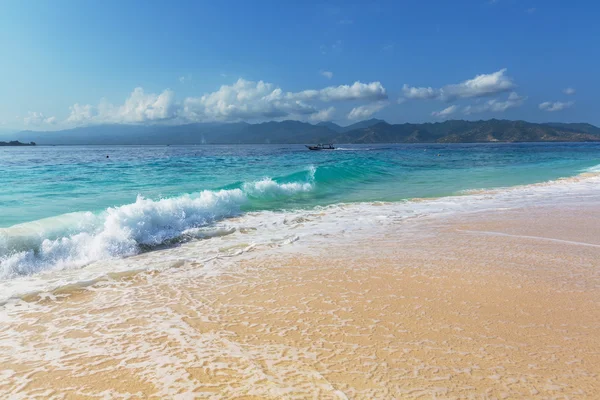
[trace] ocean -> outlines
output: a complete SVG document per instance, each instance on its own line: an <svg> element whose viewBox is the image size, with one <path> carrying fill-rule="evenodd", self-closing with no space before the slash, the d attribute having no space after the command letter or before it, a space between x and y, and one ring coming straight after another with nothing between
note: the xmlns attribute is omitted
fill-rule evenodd
<svg viewBox="0 0 600 400"><path fill-rule="evenodd" d="M525 198L543 203L550 192L562 190L565 195L577 195L578 189L595 190L598 180L579 179L574 185L564 186L565 178L581 177L600 170L600 143L537 143L533 144L365 145L342 145L334 151L309 151L301 145L93 146L0 147L0 303L29 293L49 291L64 285L90 283L110 273L151 268L168 268L182 259L193 259L202 262L220 257L231 257L259 247L292 245L310 238L318 246L318 235L343 235L347 230L373 230L377 224L464 210L482 211L511 206Z"/></svg>

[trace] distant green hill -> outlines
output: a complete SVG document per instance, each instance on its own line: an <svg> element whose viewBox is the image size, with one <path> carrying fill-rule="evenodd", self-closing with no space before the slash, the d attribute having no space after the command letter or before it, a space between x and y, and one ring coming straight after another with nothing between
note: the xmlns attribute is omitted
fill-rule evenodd
<svg viewBox="0 0 600 400"><path fill-rule="evenodd" d="M600 135L600 128L590 124L586 123L545 123L544 125L552 126L556 128L565 129L573 131L577 131L583 133L588 133L598 135Z"/></svg>
<svg viewBox="0 0 600 400"><path fill-rule="evenodd" d="M563 126L555 126L548 124L539 124L522 121L497 120L493 119L486 121L472 121L452 120L439 123L407 124L390 125L386 123L380 123L370 127L351 131L342 136L336 137L336 142L362 143L471 143L494 142L534 142L557 141L600 141L600 133L600 129L590 125L589 126L599 131L595 134L591 128L585 133L579 128L570 127L568 123Z"/></svg>
<svg viewBox="0 0 600 400"><path fill-rule="evenodd" d="M499 142L577 142L600 141L600 128L586 123L532 123L524 121L499 120L495 119L476 121L452 120L434 123L410 124L391 124L375 118L345 127L332 123L319 123L315 125L297 121L266 122L257 124L241 123L200 123L174 126L166 125L98 125L51 132L24 131L15 135L17 139L25 141L33 140L39 144L252 144L271 143L275 144L344 143L476 143Z"/></svg>

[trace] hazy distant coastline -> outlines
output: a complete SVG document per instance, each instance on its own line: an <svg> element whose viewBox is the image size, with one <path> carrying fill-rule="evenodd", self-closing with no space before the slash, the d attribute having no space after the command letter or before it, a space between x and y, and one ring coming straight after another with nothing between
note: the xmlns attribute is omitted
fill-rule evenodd
<svg viewBox="0 0 600 400"><path fill-rule="evenodd" d="M14 135L16 139L25 142L34 141L39 144L65 144L86 145L123 144L258 144L353 143L480 143L493 142L585 142L600 141L600 128L586 123L532 123L524 121L499 120L495 119L476 121L452 120L436 123L406 124L390 124L380 119L371 119L343 127L331 122L323 122L316 124L290 120L278 122L274 121L254 124L242 122L236 123L200 123L181 125L103 125L89 126L57 131L22 131Z"/></svg>
<svg viewBox="0 0 600 400"><path fill-rule="evenodd" d="M23 143L19 141L11 141L7 142L3 141L0 141L0 146L35 146L36 144L35 142Z"/></svg>

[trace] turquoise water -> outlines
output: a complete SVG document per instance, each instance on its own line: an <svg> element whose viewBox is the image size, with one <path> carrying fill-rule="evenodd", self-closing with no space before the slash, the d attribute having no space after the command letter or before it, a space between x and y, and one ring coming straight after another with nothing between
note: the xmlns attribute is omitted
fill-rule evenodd
<svg viewBox="0 0 600 400"><path fill-rule="evenodd" d="M237 146L109 146L0 148L0 280L53 268L74 268L104 258L128 256L152 247L179 240L194 228L209 226L219 221L251 211L304 209L345 202L401 201L406 199L457 195L466 190L513 186L540 182L576 175L600 163L600 144L555 144L405 145L347 145L335 151L310 152L302 146L287 145Z"/></svg>
<svg viewBox="0 0 600 400"><path fill-rule="evenodd" d="M200 191L239 188L245 183L259 181L267 177L281 183L313 183L311 171L314 167L314 189L289 195L273 193L257 196L242 206L242 210L285 209L345 202L374 201L394 201L419 197L435 197L455 194L462 190L510 186L544 181L577 174L582 170L600 163L600 144L496 144L492 145L393 145L347 146L335 151L310 152L301 146L137 146L114 147L108 146L12 148L0 148L0 228L76 211L101 211L109 207L135 202L138 195L151 199L167 198Z"/></svg>

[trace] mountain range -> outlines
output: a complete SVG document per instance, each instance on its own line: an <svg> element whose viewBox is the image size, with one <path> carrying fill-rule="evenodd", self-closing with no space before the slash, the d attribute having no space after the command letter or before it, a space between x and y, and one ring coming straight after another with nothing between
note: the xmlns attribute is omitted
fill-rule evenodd
<svg viewBox="0 0 600 400"><path fill-rule="evenodd" d="M278 122L274 121L254 124L242 122L236 123L199 123L180 125L99 125L56 131L23 131L14 135L17 140L45 145L60 145L107 144L117 145L134 144L253 144L275 143L279 144L344 143L455 143L506 142L545 142L550 141L577 142L600 141L600 128L586 123L532 123L524 121L499 120L495 119L476 121L452 120L434 123L410 124L390 124L380 119L371 119L343 127L332 122L322 122L315 124L290 120Z"/></svg>

